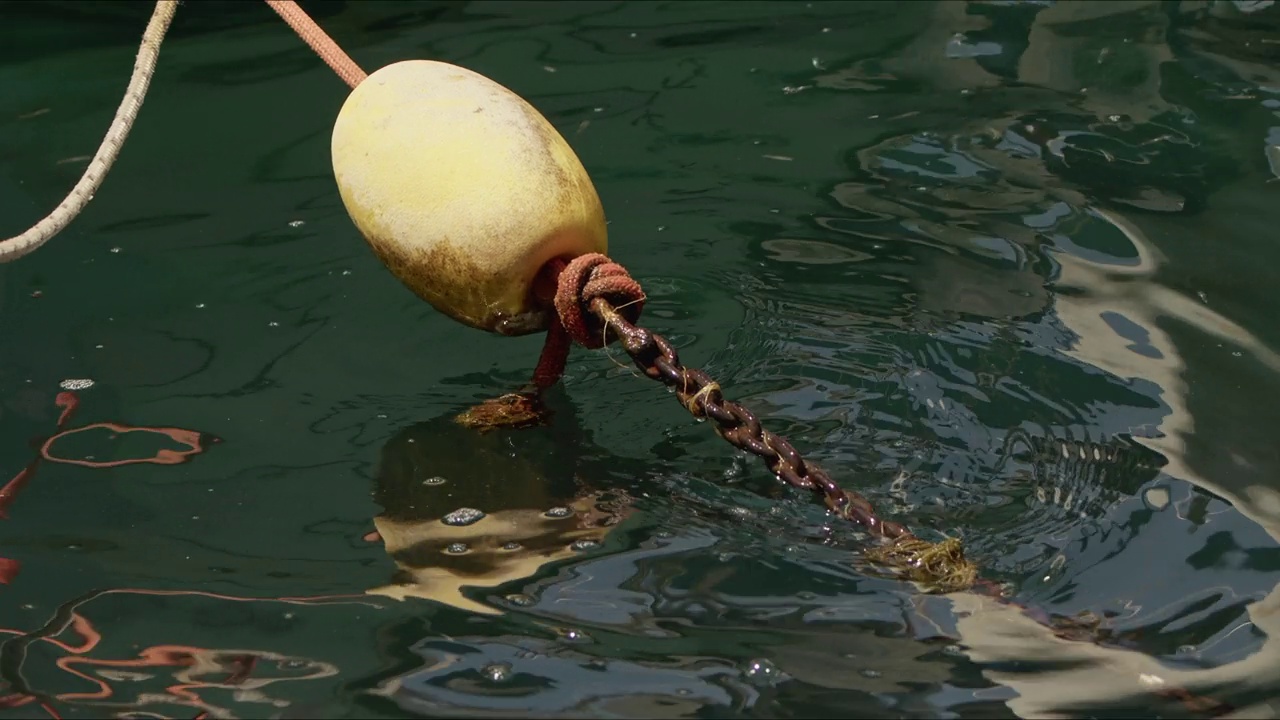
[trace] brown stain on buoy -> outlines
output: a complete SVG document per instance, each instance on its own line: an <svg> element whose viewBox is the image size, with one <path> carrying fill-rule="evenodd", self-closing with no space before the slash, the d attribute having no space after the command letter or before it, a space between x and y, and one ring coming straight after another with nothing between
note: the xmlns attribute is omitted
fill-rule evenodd
<svg viewBox="0 0 1280 720"><path fill-rule="evenodd" d="M458 322L503 335L520 335L545 329L549 320L530 292L540 269L553 259L607 251L607 234L602 205L586 170L562 136L536 109L510 90L478 73L445 63L416 60L396 63L378 70L352 92L335 122L332 145L335 178L348 213L379 259L415 294Z"/></svg>

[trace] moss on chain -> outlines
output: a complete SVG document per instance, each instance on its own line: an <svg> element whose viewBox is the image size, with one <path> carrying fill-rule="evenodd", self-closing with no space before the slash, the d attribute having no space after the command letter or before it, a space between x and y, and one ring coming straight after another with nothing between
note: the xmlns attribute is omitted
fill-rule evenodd
<svg viewBox="0 0 1280 720"><path fill-rule="evenodd" d="M864 557L873 563L882 566L905 578L919 583L934 591L943 593L964 590L972 587L978 576L976 565L965 557L962 545L958 539L949 538L938 543L933 543L913 537L905 537L891 543L866 550Z"/></svg>

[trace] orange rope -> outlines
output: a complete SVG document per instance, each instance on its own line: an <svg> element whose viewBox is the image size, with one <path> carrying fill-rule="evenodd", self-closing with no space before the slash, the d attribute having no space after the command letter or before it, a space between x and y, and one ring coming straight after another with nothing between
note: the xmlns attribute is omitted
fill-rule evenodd
<svg viewBox="0 0 1280 720"><path fill-rule="evenodd" d="M331 38L292 0L266 0L267 4L324 60L335 73L353 89L367 77L366 73L345 53L335 41Z"/></svg>

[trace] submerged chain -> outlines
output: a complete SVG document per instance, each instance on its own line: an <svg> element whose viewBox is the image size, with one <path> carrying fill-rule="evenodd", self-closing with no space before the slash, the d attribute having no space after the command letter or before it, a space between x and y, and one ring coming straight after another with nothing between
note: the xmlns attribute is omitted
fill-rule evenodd
<svg viewBox="0 0 1280 720"><path fill-rule="evenodd" d="M636 324L646 296L626 270L602 254L589 254L566 263L556 260L548 266L556 285L554 301L557 322L551 333L563 333L583 347L600 348L617 339L643 374L672 388L685 408L697 418L713 420L716 432L732 445L764 460L769 469L785 484L818 495L832 513L861 525L872 535L885 541L863 553L867 560L939 590L953 590L971 587L977 578L976 567L964 557L959 541L951 538L935 544L917 538L902 524L881 519L864 496L842 488L816 465L806 462L789 442L766 429L749 409L724 397L718 384L703 371L684 367L670 341ZM556 375L562 370L567 344L551 339L547 346L555 352L544 352L538 375Z"/></svg>
<svg viewBox="0 0 1280 720"><path fill-rule="evenodd" d="M763 459L770 470L782 481L795 488L811 491L822 498L828 508L838 515L858 523L872 533L893 540L911 538L910 532L901 524L879 518L866 498L854 492L843 489L819 467L805 461L789 442L766 429L752 412L740 404L724 397L719 386L704 371L683 367L675 348L664 337L631 323L604 298L595 298L589 308L620 340L622 346L637 366L646 376L673 388L678 399L693 416L712 420L719 435L734 446Z"/></svg>

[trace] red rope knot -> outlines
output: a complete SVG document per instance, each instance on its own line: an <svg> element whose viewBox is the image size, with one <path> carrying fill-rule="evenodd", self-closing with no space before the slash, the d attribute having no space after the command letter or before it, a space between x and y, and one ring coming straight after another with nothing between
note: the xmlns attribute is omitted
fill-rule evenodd
<svg viewBox="0 0 1280 720"><path fill-rule="evenodd" d="M566 265L559 275L554 303L559 318L570 338L586 348L595 349L603 347L611 338L606 337L601 321L590 311L591 302L603 298L631 323L638 322L645 298L642 288L629 274L626 269L603 254L594 253L577 257Z"/></svg>

